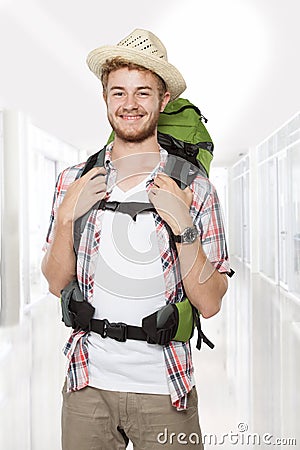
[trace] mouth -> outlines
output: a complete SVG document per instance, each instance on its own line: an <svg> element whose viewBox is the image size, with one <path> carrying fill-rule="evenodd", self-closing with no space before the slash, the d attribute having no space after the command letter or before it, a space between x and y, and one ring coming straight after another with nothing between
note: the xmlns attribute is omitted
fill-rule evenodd
<svg viewBox="0 0 300 450"><path fill-rule="evenodd" d="M143 119L143 115L120 115L121 119L122 119L126 121L136 121L141 119L142 117Z"/></svg>

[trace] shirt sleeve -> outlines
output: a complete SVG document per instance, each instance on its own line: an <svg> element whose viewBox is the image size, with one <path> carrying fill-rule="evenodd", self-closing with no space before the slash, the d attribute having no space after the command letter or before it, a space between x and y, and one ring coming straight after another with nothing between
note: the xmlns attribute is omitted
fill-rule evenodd
<svg viewBox="0 0 300 450"><path fill-rule="evenodd" d="M55 222L56 218L57 210L63 199L67 190L71 183L77 179L82 171L84 166L84 162L75 166L66 169L59 174L57 178L54 193L51 212L50 218L50 222L47 234L45 243L42 250L46 252L53 239Z"/></svg>
<svg viewBox="0 0 300 450"><path fill-rule="evenodd" d="M224 273L231 274L228 251L227 247L225 230L222 210L216 189L207 179L203 179L198 190L196 188L194 192L194 197L192 205L192 213L194 216L194 223L198 230L200 237L203 249L208 259L219 272Z"/></svg>

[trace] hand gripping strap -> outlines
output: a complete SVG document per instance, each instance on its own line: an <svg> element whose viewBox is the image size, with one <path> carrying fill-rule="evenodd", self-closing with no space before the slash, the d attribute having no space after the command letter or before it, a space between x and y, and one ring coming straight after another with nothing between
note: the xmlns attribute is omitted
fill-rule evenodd
<svg viewBox="0 0 300 450"><path fill-rule="evenodd" d="M86 162L82 172L79 174L78 178L81 177L94 167L103 167L104 163L106 147L103 147L100 151L90 156ZM81 236L84 229L89 216L91 212L91 210L85 214L77 219L74 223L73 231L74 235L74 250L77 257ZM98 204L96 204L92 209L98 208Z"/></svg>

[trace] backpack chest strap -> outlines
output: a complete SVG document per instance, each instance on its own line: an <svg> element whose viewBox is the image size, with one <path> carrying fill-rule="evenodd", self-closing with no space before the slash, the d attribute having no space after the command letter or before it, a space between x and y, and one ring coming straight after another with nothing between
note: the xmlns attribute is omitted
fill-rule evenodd
<svg viewBox="0 0 300 450"><path fill-rule="evenodd" d="M135 222L137 214L145 212L157 212L152 204L153 203L135 202L126 202L110 201L106 201L103 199L100 203L98 209L104 210L108 210L122 213L130 215Z"/></svg>

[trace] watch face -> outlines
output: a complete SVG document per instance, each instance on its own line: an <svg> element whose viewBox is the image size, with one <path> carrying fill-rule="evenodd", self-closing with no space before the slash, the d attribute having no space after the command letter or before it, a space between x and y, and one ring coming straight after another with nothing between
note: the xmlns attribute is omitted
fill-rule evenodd
<svg viewBox="0 0 300 450"><path fill-rule="evenodd" d="M193 243L196 239L198 235L198 231L197 231L196 227L189 227L185 229L182 236L183 238L183 243Z"/></svg>

